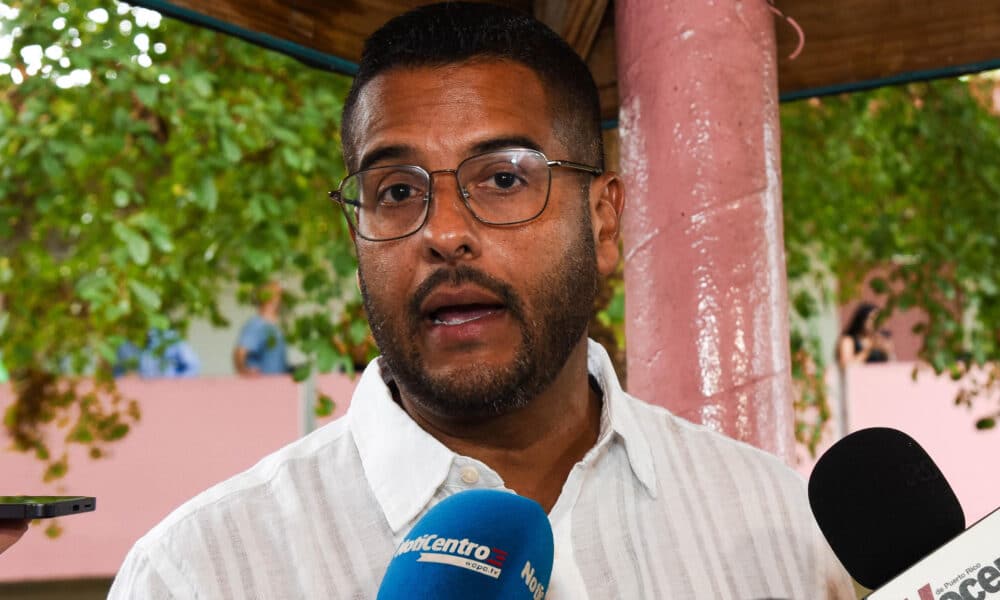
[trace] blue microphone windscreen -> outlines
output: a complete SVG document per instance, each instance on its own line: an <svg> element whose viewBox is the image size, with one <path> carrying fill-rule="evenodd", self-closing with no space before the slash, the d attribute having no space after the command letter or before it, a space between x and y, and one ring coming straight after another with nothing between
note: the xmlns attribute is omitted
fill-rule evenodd
<svg viewBox="0 0 1000 600"><path fill-rule="evenodd" d="M430 509L414 526L397 548L379 589L378 600L467 599L541 600L547 591L553 563L553 535L546 513L537 502L512 493L494 490L468 490L448 497Z"/></svg>

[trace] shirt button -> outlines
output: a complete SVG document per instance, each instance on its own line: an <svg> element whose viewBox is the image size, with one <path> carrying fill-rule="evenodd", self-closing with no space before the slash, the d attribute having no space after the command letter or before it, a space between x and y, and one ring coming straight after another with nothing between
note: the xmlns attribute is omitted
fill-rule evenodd
<svg viewBox="0 0 1000 600"><path fill-rule="evenodd" d="M476 468L471 466L466 466L461 469L460 473L461 479L464 483L469 484L474 484L478 482L480 477L478 472Z"/></svg>

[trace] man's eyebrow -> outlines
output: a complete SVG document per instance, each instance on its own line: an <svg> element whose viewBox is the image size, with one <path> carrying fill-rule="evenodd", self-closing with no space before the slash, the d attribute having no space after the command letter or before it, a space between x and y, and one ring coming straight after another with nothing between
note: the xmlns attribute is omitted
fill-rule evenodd
<svg viewBox="0 0 1000 600"><path fill-rule="evenodd" d="M366 169L379 162L387 160L398 159L412 155L412 150L409 146L401 145L390 145L377 148L363 156L359 164L359 171Z"/></svg>
<svg viewBox="0 0 1000 600"><path fill-rule="evenodd" d="M482 153L511 148L525 148L542 152L541 145L531 138L526 136L507 136L505 137L494 138L480 142L472 146L470 155L480 154Z"/></svg>
<svg viewBox="0 0 1000 600"><path fill-rule="evenodd" d="M503 137L493 138L476 143L470 147L469 156L475 155L498 150L513 148L526 148L542 152L541 145L530 137L524 136L505 136ZM407 158L415 154L412 147L405 145L389 145L374 149L363 156L360 161L358 170L364 170L380 162Z"/></svg>

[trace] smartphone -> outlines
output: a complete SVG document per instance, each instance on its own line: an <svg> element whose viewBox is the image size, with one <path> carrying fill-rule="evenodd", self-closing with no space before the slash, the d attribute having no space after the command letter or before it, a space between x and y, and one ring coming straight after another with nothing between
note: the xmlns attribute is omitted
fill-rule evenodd
<svg viewBox="0 0 1000 600"><path fill-rule="evenodd" d="M49 518L94 511L96 507L96 498L83 496L0 496L0 519L30 519Z"/></svg>

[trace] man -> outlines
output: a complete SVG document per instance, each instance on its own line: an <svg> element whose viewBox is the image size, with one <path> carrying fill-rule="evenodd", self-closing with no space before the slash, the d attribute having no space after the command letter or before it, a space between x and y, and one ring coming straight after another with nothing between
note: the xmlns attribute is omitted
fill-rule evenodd
<svg viewBox="0 0 1000 600"><path fill-rule="evenodd" d="M253 376L263 374L284 374L289 372L285 339L279 325L282 289L280 283L273 281L261 286L255 293L255 301L257 308L257 314L249 319L241 329L233 354L233 362L236 372L243 376Z"/></svg>
<svg viewBox="0 0 1000 600"><path fill-rule="evenodd" d="M548 599L717 598L852 598L846 577L813 523L800 479L772 456L685 422L623 393L604 349L586 339L587 324L599 276L610 274L617 262L619 221L625 198L617 175L603 171L596 88L586 66L554 33L527 16L487 5L457 3L420 9L391 21L369 39L341 121L345 160L351 174L332 196L341 203L354 232L365 307L382 356L364 372L346 417L266 459L254 468L187 503L135 545L117 578L111 597L179 598L214 597L373 598L395 545L430 506L457 491L473 488L509 489L539 502L550 515L557 550Z"/></svg>

